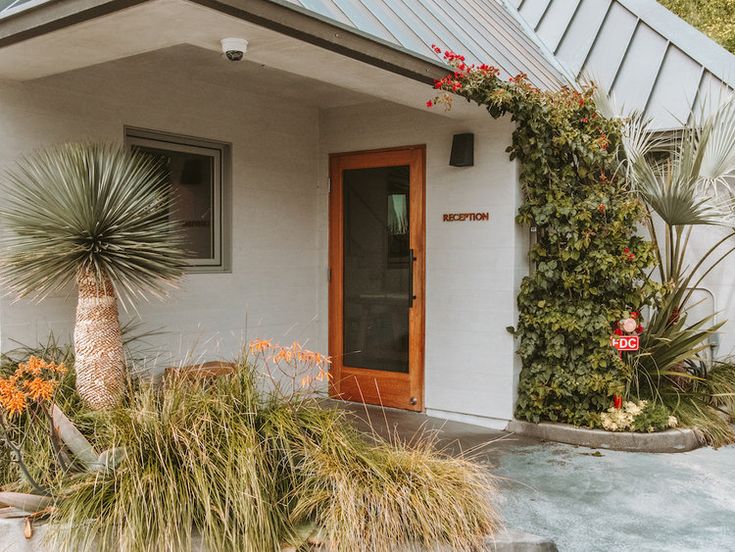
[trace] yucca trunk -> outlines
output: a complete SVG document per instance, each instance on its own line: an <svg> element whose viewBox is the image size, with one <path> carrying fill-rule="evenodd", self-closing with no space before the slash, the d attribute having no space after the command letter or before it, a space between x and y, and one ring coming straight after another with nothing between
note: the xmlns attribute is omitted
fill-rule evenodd
<svg viewBox="0 0 735 552"><path fill-rule="evenodd" d="M97 410L111 408L119 402L123 395L126 379L122 338L118 314L117 298L111 280L107 275L103 275L100 281L92 271L80 271L77 278L78 290L78 300L74 336L76 383L77 390L90 407Z"/></svg>

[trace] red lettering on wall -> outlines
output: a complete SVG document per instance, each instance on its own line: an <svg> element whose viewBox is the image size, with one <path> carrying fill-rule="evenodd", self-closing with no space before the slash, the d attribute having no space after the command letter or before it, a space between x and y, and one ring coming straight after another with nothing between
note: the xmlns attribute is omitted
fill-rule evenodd
<svg viewBox="0 0 735 552"><path fill-rule="evenodd" d="M446 213L442 216L444 222L451 222L458 221L462 222L467 221L489 221L489 212L474 212L472 213Z"/></svg>

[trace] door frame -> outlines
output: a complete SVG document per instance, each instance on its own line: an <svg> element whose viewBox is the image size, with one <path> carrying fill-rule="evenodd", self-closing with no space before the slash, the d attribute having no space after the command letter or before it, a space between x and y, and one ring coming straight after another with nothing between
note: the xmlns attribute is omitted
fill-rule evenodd
<svg viewBox="0 0 735 552"><path fill-rule="evenodd" d="M329 392L331 397L423 412L424 406L425 310L425 288L426 168L426 145L413 145L394 148L330 154L329 231L329 354L331 358ZM410 192L409 203L410 239L415 258L413 269L413 291L415 298L409 313L409 373L400 373L345 366L343 350L343 293L344 219L342 170L402 165L410 165ZM381 381L379 391L375 381Z"/></svg>

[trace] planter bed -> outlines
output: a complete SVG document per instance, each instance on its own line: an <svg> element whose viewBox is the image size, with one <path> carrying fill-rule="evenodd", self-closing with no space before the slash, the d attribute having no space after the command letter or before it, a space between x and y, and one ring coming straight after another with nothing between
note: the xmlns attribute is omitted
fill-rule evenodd
<svg viewBox="0 0 735 552"><path fill-rule="evenodd" d="M514 420L508 424L507 431L529 436L548 441L552 441L598 449L604 449L635 452L666 453L684 452L699 448L701 444L695 431L689 428L673 429L661 432L647 433L619 432L611 432L598 429L582 428L566 424L546 422L536 423Z"/></svg>
<svg viewBox="0 0 735 552"><path fill-rule="evenodd" d="M27 552L52 552L50 546L44 543L44 539L47 529L47 525L41 522L34 524L32 537L28 540L24 535L24 519L0 519L0 551ZM521 532L520 531L501 531L494 539L488 539L483 551L490 552L557 552L557 547L551 540ZM82 552L102 552L95 547L91 547ZM204 550L201 546L195 546L191 552L200 552ZM452 552L448 550L442 551L438 550L434 552ZM290 549L283 549L284 552Z"/></svg>

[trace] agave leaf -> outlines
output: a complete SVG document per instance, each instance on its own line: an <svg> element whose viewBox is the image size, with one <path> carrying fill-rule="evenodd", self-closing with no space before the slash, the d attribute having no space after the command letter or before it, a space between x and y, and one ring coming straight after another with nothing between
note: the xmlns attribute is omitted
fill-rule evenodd
<svg viewBox="0 0 735 552"><path fill-rule="evenodd" d="M34 512L42 510L52 505L54 500L50 497L24 493L8 492L0 492L0 504L28 512Z"/></svg>
<svg viewBox="0 0 735 552"><path fill-rule="evenodd" d="M117 468L117 467L127 456L127 451L125 447L114 447L101 452L95 465L91 467L91 471L95 472L106 471L111 471Z"/></svg>
<svg viewBox="0 0 735 552"><path fill-rule="evenodd" d="M29 512L12 506L8 506L6 507L0 508L0 519L14 519L27 517L29 514Z"/></svg>
<svg viewBox="0 0 735 552"><path fill-rule="evenodd" d="M100 455L96 452L91 444L61 410L55 403L52 408L52 416L54 428L61 439L78 460L88 469L94 469L98 464Z"/></svg>

